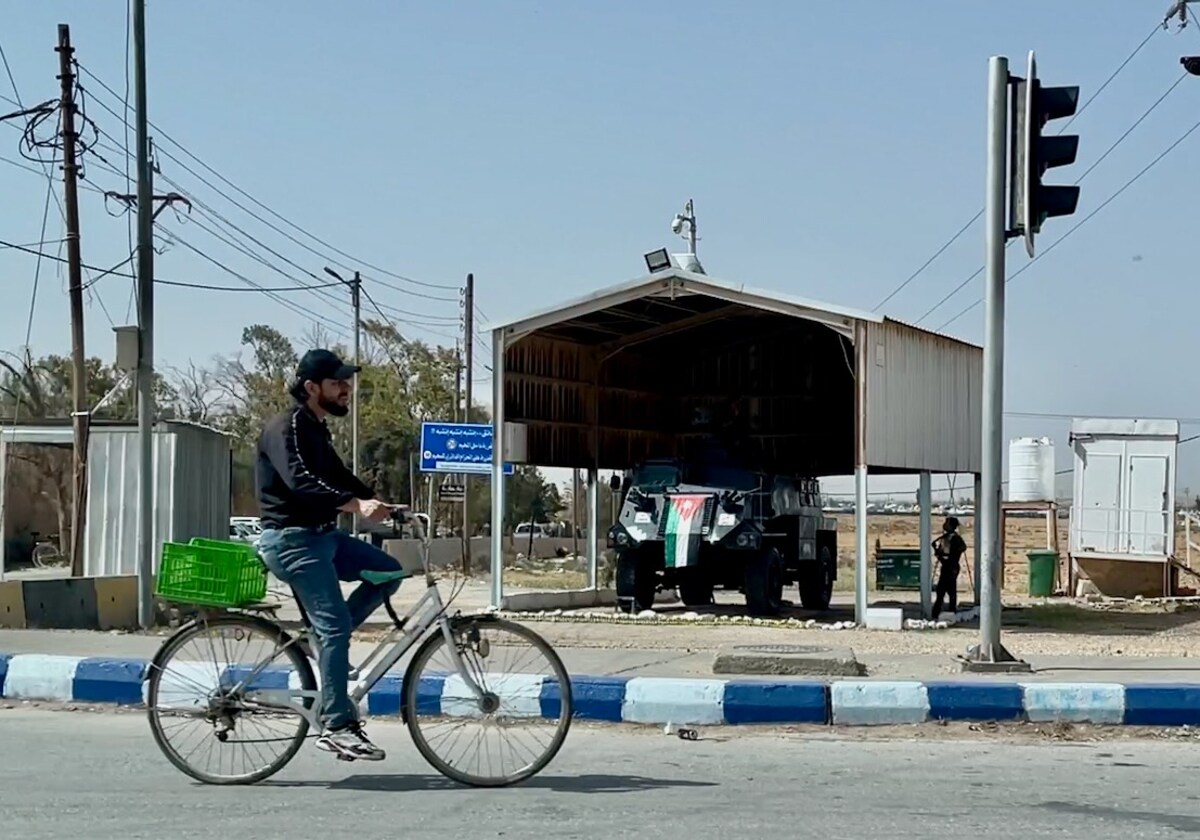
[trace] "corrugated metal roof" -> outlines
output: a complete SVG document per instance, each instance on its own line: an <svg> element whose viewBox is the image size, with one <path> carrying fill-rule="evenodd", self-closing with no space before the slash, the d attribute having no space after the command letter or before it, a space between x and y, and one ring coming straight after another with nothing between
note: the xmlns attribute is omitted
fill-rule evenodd
<svg viewBox="0 0 1200 840"><path fill-rule="evenodd" d="M965 340L939 331L926 328L892 317L886 316L883 320L886 322L898 325L908 330L911 330L944 339L978 349L982 349L981 345L976 344Z"/></svg>
<svg viewBox="0 0 1200 840"><path fill-rule="evenodd" d="M791 295L759 289L677 269L669 269L600 290L568 302L538 311L526 316L496 324L494 329L514 333L524 333L554 324L573 320L648 297L697 295L785 314L823 314L831 319L854 320L878 323L883 321L883 317L874 313Z"/></svg>

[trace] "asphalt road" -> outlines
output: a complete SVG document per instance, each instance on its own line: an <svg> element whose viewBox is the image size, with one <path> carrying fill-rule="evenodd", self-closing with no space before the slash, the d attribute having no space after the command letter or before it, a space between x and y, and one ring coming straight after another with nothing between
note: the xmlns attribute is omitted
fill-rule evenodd
<svg viewBox="0 0 1200 840"><path fill-rule="evenodd" d="M653 731L577 725L558 759L540 776L520 787L496 791L463 789L444 780L423 763L399 725L375 723L370 731L391 753L382 765L341 764L309 747L275 779L253 788L201 787L175 771L156 750L141 714L14 710L0 711L0 836L23 840L96 838L316 838L351 835L361 838L686 838L690 840L743 837L931 838L1058 837L1123 840L1200 836L1200 796L1195 795L1200 749L1195 742L1007 743L1001 740L928 739L895 740L723 730L703 732L704 741L688 742Z"/></svg>

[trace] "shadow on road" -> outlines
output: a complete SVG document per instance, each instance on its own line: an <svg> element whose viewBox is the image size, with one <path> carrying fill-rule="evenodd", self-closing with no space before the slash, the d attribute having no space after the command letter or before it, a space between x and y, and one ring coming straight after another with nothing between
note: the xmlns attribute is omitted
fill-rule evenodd
<svg viewBox="0 0 1200 840"><path fill-rule="evenodd" d="M1169 828L1182 833L1200 833L1200 819L1194 816L1153 812L1134 811L1097 805L1051 801L1040 804L1038 807L1066 815L1133 823L1147 823Z"/></svg>
<svg viewBox="0 0 1200 840"><path fill-rule="evenodd" d="M622 794L676 788L693 788L718 786L713 782L655 779L635 776L594 774L588 775L555 777L540 775L513 787L544 789L567 793ZM391 792L405 792L451 790L461 790L466 787L438 774L412 775L357 775L334 781L290 781L274 780L260 783L265 787L325 788L331 790L345 790Z"/></svg>

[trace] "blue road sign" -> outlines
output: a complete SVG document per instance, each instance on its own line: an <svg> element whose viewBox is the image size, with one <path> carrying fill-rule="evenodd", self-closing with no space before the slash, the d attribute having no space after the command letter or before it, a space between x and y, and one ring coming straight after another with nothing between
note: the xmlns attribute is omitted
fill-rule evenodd
<svg viewBox="0 0 1200 840"><path fill-rule="evenodd" d="M421 472L454 473L490 473L493 454L493 429L492 424L422 422L420 444L421 449L420 468ZM512 463L504 463L504 475L512 475L514 470Z"/></svg>

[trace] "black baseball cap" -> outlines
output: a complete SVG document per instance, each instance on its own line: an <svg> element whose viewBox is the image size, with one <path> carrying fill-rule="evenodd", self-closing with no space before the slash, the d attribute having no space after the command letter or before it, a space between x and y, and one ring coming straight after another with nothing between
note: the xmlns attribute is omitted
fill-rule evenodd
<svg viewBox="0 0 1200 840"><path fill-rule="evenodd" d="M304 354L299 362L296 373L297 384L307 381L317 383L327 380L344 380L352 378L354 374L361 371L361 367L347 364L332 351L325 349L313 349Z"/></svg>

